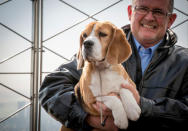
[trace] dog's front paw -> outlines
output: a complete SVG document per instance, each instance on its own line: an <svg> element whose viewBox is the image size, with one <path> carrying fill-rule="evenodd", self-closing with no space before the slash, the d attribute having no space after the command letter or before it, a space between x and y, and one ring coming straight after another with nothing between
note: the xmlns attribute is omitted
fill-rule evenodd
<svg viewBox="0 0 188 131"><path fill-rule="evenodd" d="M141 112L141 111L140 107L136 104L132 104L130 107L129 106L127 110L126 110L128 118L133 121L135 121L139 119Z"/></svg>
<svg viewBox="0 0 188 131"><path fill-rule="evenodd" d="M118 97L114 96L104 96L100 99L102 99L104 104L110 109L112 110L112 114L114 119L114 123L118 128L122 129L126 129L128 126L128 122L127 115L123 107L122 103Z"/></svg>
<svg viewBox="0 0 188 131"><path fill-rule="evenodd" d="M123 129L127 129L128 125L128 120L125 112L123 110L124 113L119 112L115 113L113 113L114 121L114 123L118 128Z"/></svg>
<svg viewBox="0 0 188 131"><path fill-rule="evenodd" d="M128 120L127 115L120 100L118 100L115 105L115 102L114 104L114 108L112 108L112 112L114 119L114 124L121 129L126 129L128 126ZM120 104L117 104L118 103Z"/></svg>
<svg viewBox="0 0 188 131"><path fill-rule="evenodd" d="M139 106L134 98L134 97L130 91L126 89L121 89L120 95L122 100L123 106L127 114L128 119L133 120L131 121L135 121L139 119L141 112L141 110Z"/></svg>

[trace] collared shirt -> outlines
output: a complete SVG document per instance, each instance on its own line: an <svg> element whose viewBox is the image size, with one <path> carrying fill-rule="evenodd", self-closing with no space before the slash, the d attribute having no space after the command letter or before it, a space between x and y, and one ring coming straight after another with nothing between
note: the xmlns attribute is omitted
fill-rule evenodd
<svg viewBox="0 0 188 131"><path fill-rule="evenodd" d="M133 36L134 42L135 44L140 57L142 70L142 75L143 75L145 70L150 62L154 53L156 49L160 44L161 42L162 44L162 39L160 42L153 46L148 48L144 48Z"/></svg>

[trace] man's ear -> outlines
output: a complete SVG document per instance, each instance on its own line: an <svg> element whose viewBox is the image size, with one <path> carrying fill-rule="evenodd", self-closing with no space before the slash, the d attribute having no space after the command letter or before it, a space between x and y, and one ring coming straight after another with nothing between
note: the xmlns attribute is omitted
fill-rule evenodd
<svg viewBox="0 0 188 131"><path fill-rule="evenodd" d="M172 24L173 24L176 19L177 15L174 13L170 15L169 18L168 24L168 28L170 28Z"/></svg>
<svg viewBox="0 0 188 131"><path fill-rule="evenodd" d="M77 68L78 70L83 68L84 64L84 60L82 54L82 45L83 41L82 34L80 36L80 45L79 50L77 54Z"/></svg>
<svg viewBox="0 0 188 131"><path fill-rule="evenodd" d="M132 10L132 6L130 4L127 9L128 15L129 20L131 20Z"/></svg>

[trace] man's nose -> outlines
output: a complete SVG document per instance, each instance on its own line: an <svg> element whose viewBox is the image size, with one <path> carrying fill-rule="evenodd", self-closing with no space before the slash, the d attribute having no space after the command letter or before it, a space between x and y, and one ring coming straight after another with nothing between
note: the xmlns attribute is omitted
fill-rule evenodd
<svg viewBox="0 0 188 131"><path fill-rule="evenodd" d="M145 16L144 18L148 20L154 20L155 18L152 12L153 11L149 11Z"/></svg>

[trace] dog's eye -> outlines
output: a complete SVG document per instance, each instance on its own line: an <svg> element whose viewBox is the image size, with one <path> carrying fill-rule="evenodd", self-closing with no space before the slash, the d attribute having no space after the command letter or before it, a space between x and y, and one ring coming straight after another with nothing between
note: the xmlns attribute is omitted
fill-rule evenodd
<svg viewBox="0 0 188 131"><path fill-rule="evenodd" d="M104 37L108 35L102 32L99 32L99 37Z"/></svg>
<svg viewBox="0 0 188 131"><path fill-rule="evenodd" d="M86 32L85 34L84 32L83 37L86 38L87 36Z"/></svg>

